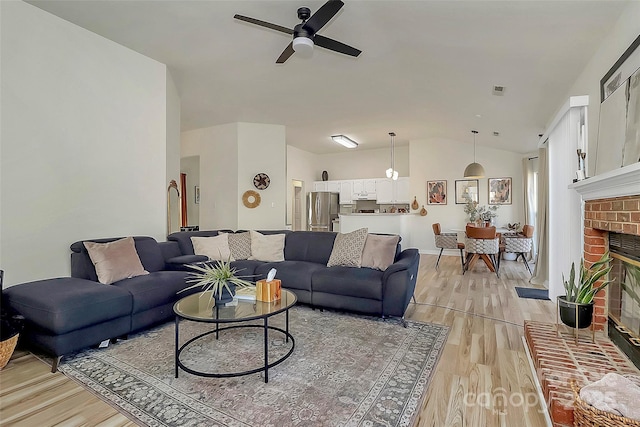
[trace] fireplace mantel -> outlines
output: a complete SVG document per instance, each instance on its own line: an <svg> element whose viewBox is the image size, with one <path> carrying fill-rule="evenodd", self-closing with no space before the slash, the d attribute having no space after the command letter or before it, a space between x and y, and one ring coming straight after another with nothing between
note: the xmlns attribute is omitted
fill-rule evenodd
<svg viewBox="0 0 640 427"><path fill-rule="evenodd" d="M579 193L584 201L590 200L629 196L640 194L640 162L631 165L610 171L569 185L569 189L573 189Z"/></svg>

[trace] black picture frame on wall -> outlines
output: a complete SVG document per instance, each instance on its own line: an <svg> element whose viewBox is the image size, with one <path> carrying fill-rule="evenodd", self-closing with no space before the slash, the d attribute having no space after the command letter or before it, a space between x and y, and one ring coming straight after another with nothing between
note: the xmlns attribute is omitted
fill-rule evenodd
<svg viewBox="0 0 640 427"><path fill-rule="evenodd" d="M474 201L479 202L478 183L479 182L476 178L472 180L455 180L455 200L456 204L465 204L468 202L464 196L465 194L469 194Z"/></svg>
<svg viewBox="0 0 640 427"><path fill-rule="evenodd" d="M600 81L601 104L605 100L607 96L613 92L617 86L615 85L608 87L611 83L618 79L619 76L613 77L616 73L640 45L640 34L626 50L602 78ZM620 78L618 84L621 84L623 80Z"/></svg>

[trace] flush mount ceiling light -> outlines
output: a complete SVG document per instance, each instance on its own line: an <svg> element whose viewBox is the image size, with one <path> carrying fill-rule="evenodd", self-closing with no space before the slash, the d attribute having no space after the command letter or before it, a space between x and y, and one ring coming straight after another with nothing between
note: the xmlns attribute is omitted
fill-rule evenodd
<svg viewBox="0 0 640 427"><path fill-rule="evenodd" d="M485 175L485 171L482 165L476 162L476 134L478 134L478 131L472 130L474 137L474 162L470 164L465 168L464 175L465 178L473 178L471 179L483 178Z"/></svg>
<svg viewBox="0 0 640 427"><path fill-rule="evenodd" d="M398 173L395 169L394 158L394 152L395 144L394 139L396 135L394 132L390 132L389 134L391 138L391 166L390 168L386 170L386 174L387 178L392 178L393 180L397 180L398 178Z"/></svg>
<svg viewBox="0 0 640 427"><path fill-rule="evenodd" d="M346 136L344 135L333 135L331 137L333 141L342 145L347 148L355 148L359 145L357 143Z"/></svg>

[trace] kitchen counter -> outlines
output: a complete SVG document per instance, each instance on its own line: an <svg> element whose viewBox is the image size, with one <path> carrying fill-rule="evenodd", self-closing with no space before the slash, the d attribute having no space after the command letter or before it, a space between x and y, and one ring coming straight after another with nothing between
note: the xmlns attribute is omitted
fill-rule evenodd
<svg viewBox="0 0 640 427"><path fill-rule="evenodd" d="M361 228L367 228L369 233L396 234L402 236L402 243L403 247L410 247L410 238L411 222L421 217L413 213L353 213L351 214L340 214L340 232L345 233L351 232Z"/></svg>
<svg viewBox="0 0 640 427"><path fill-rule="evenodd" d="M382 212L378 213L358 213L340 214L340 216L395 216L410 215L414 215L416 214L408 213L387 213Z"/></svg>

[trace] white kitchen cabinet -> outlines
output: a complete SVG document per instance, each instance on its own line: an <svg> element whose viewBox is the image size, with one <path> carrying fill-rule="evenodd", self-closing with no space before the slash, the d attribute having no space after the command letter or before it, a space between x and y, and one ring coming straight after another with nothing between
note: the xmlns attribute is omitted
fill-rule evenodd
<svg viewBox="0 0 640 427"><path fill-rule="evenodd" d="M328 191L328 186L327 181L317 181L313 182L313 191L315 192L324 191Z"/></svg>
<svg viewBox="0 0 640 427"><path fill-rule="evenodd" d="M395 182L395 203L409 204L411 202L410 189L410 177L400 177Z"/></svg>
<svg viewBox="0 0 640 427"><path fill-rule="evenodd" d="M377 179L376 186L377 204L389 204L393 203L394 197L394 189L393 180L385 178L383 179Z"/></svg>
<svg viewBox="0 0 640 427"><path fill-rule="evenodd" d="M353 200L376 200L376 179L361 179L357 180L353 180Z"/></svg>
<svg viewBox="0 0 640 427"><path fill-rule="evenodd" d="M353 192L354 194L353 186L353 181L349 180L350 181L340 181L340 189L339 204L353 204Z"/></svg>
<svg viewBox="0 0 640 427"><path fill-rule="evenodd" d="M340 193L341 186L341 182L339 181L326 181L327 183L327 191L331 192Z"/></svg>
<svg viewBox="0 0 640 427"><path fill-rule="evenodd" d="M380 179L376 180L376 191L377 197L376 199L378 204L410 204L410 181L408 177L402 177L395 180L395 181L389 178Z"/></svg>

